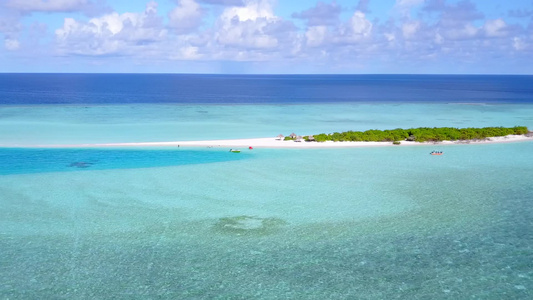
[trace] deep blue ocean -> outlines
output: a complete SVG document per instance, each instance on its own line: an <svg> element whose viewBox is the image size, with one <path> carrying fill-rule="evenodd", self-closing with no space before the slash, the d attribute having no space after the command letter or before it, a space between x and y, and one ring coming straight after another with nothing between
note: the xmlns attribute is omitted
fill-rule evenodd
<svg viewBox="0 0 533 300"><path fill-rule="evenodd" d="M302 135L352 130L434 127L533 126L533 76L391 75L192 75L137 74L0 74L0 299L434 299L533 299L533 141L481 144L428 145L326 149L243 149L242 153L231 153L226 148L148 147L88 147L87 144L149 142L270 137L294 132ZM431 150L444 151L442 156L429 156Z"/></svg>
<svg viewBox="0 0 533 300"><path fill-rule="evenodd" d="M443 103L531 103L533 91L533 76L489 75L203 75L181 74L0 74L0 104L71 104L75 105L92 104L170 103L187 104L266 104L352 103L359 102L370 103L383 102L406 103L420 102Z"/></svg>

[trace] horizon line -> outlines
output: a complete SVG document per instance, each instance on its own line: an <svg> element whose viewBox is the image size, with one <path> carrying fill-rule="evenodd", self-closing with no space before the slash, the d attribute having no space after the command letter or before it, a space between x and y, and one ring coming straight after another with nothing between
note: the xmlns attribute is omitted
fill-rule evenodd
<svg viewBox="0 0 533 300"><path fill-rule="evenodd" d="M125 75L129 74L134 75L232 75L255 76L381 76L388 75L411 76L418 76L422 75L427 76L533 76L533 73L528 74L514 73L216 73L172 72L148 72L144 73L140 72L0 72L0 74L96 74Z"/></svg>

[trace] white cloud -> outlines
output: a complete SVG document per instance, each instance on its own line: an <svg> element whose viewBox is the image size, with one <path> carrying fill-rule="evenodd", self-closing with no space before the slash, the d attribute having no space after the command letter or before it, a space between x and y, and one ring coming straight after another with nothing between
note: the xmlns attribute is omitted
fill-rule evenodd
<svg viewBox="0 0 533 300"><path fill-rule="evenodd" d="M251 21L255 21L260 18L269 19L277 19L273 12L273 6L272 1L268 0L258 0L256 1L247 1L245 6L237 6L226 8L221 15L220 19L227 23L236 18L238 21L242 22L250 20Z"/></svg>
<svg viewBox="0 0 533 300"><path fill-rule="evenodd" d="M301 48L299 36L295 32L294 25L276 16L273 11L272 1L261 0L257 1L247 0L245 6L225 7L212 27L201 30L199 26L206 12L195 0L181 0L173 10L168 13L169 19L167 26L157 14L157 4L153 1L148 4L144 13L120 13L114 12L85 22L71 18L66 18L62 27L55 31L56 41L59 53L64 55L75 54L95 56L104 55L116 55L149 56L163 59L182 60L257 60L278 59L284 56L296 55Z"/></svg>
<svg viewBox="0 0 533 300"><path fill-rule="evenodd" d="M441 34L437 32L435 35L434 42L437 44L442 44L444 40L444 39Z"/></svg>
<svg viewBox="0 0 533 300"><path fill-rule="evenodd" d="M333 36L332 39L336 44L341 45L345 45L358 43L365 39L369 38L371 35L373 24L368 20L366 18L365 14L359 11L355 11L351 18L347 22L338 24Z"/></svg>
<svg viewBox="0 0 533 300"><path fill-rule="evenodd" d="M495 19L497 20L488 20L483 27L483 28L487 37L503 37L507 35L507 33L505 29L507 28L507 25L504 20L500 19Z"/></svg>
<svg viewBox="0 0 533 300"><path fill-rule="evenodd" d="M388 42L394 42L396 39L396 37L394 33L392 33L386 32L388 33L384 33L384 36Z"/></svg>
<svg viewBox="0 0 533 300"><path fill-rule="evenodd" d="M411 39L415 38L416 34L418 31L420 27L420 22L416 21L410 21L403 24L401 29L402 31L403 37L408 40Z"/></svg>
<svg viewBox="0 0 533 300"><path fill-rule="evenodd" d="M422 4L426 0L397 0L396 2L398 6L414 6Z"/></svg>
<svg viewBox="0 0 533 300"><path fill-rule="evenodd" d="M246 48L273 48L278 46L278 41L275 35L269 32L269 26L283 21L274 15L271 2L266 0L260 0L258 1L251 1L247 2L246 6L240 7L230 7L225 9L217 21L216 29L216 39L219 44L223 45Z"/></svg>
<svg viewBox="0 0 533 300"><path fill-rule="evenodd" d="M516 36L513 40L513 48L518 51L522 51L527 49L528 45L527 44L524 40L524 39L517 37Z"/></svg>
<svg viewBox="0 0 533 300"><path fill-rule="evenodd" d="M316 47L322 45L326 38L327 32L327 27L325 26L313 26L308 28L307 32L305 33L306 41L307 46L312 47Z"/></svg>
<svg viewBox="0 0 533 300"><path fill-rule="evenodd" d="M352 33L356 36L361 37L365 37L369 35L371 33L373 25L370 21L366 19L365 14L359 11L356 11L350 20L350 28Z"/></svg>
<svg viewBox="0 0 533 300"><path fill-rule="evenodd" d="M216 5L227 6L243 6L244 4L244 0L199 0L199 2Z"/></svg>
<svg viewBox="0 0 533 300"><path fill-rule="evenodd" d="M405 18L410 18L411 10L412 8L420 5L424 3L425 0L396 0L396 1L395 5L393 9L400 17Z"/></svg>
<svg viewBox="0 0 533 300"><path fill-rule="evenodd" d="M178 33L188 33L193 31L199 27L202 21L204 14L200 5L193 0L180 0L177 7L176 7L168 14L169 20L169 27L173 28Z"/></svg>
<svg viewBox="0 0 533 300"><path fill-rule="evenodd" d="M199 49L198 47L190 46L185 46L180 48L172 54L170 55L170 59L175 60L197 60L202 59L203 55L199 54Z"/></svg>
<svg viewBox="0 0 533 300"><path fill-rule="evenodd" d="M213 61L266 61L281 65L297 62L316 64L320 59L320 66L367 61L396 62L400 57L402 61L418 61L422 58L438 60L444 58L458 63L486 58L490 55L504 57L510 53L525 57L533 46L532 24L514 22L505 15L488 20L472 0L457 1L445 0L395 0L388 17L368 9L369 0L358 1L363 10L355 10L357 1L349 7L354 10L348 20L344 17L348 8L331 0L324 0L294 4L300 12L294 12L288 20L276 15L275 7L281 0L165 0L176 4L167 11L159 12L156 1L149 1L144 12L111 11L88 18L78 15L92 7L104 7L105 0L0 0L0 38L4 39L4 50L18 51L10 56L28 57L31 49L39 49L39 54L49 51L48 55L59 54L65 56L132 56L143 62L148 61L162 62L166 60ZM66 17L62 25L55 30L56 54L49 50L50 30L37 28L31 33L32 22L50 25L34 19L44 15L30 12L47 12L45 22L54 17L53 12L63 12Z"/></svg>
<svg viewBox="0 0 533 300"><path fill-rule="evenodd" d="M469 23L468 23L458 27L450 28L442 30L442 34L446 39L453 40L466 40L471 39L477 36L479 30L480 29Z"/></svg>
<svg viewBox="0 0 533 300"><path fill-rule="evenodd" d="M93 15L109 9L103 4L106 1L100 0L7 0L5 7L18 11L26 13L35 12L73 12L78 11L83 12L89 15Z"/></svg>
<svg viewBox="0 0 533 300"><path fill-rule="evenodd" d="M272 48L277 46L278 44L276 37L264 33L263 30L267 24L267 20L261 20L259 21L247 21L220 28L217 35L217 42L223 45L225 45L246 48Z"/></svg>
<svg viewBox="0 0 533 300"><path fill-rule="evenodd" d="M12 39L6 38L4 41L4 45L7 50L12 51L18 50L20 48L20 44L18 40L16 39Z"/></svg>
<svg viewBox="0 0 533 300"><path fill-rule="evenodd" d="M334 1L329 4L319 1L316 6L301 12L293 13L292 16L293 18L302 19L307 21L307 26L333 25L337 24L339 21L339 16L342 11L342 7ZM361 6L366 6L365 3L360 2Z"/></svg>
<svg viewBox="0 0 533 300"><path fill-rule="evenodd" d="M23 28L22 24L20 23L21 15L19 12L3 7L0 2L0 33L11 34L15 34L21 31Z"/></svg>
<svg viewBox="0 0 533 300"><path fill-rule="evenodd" d="M162 26L161 20L157 15L157 5L153 0L147 4L145 13L129 13L119 14L115 12L101 17L91 19L87 22L79 22L72 18L66 18L62 28L55 30L56 41L63 54L73 53L87 55L99 55L112 54L125 51L124 55L132 48L138 47L142 48L143 46L162 39L166 33Z"/></svg>
<svg viewBox="0 0 533 300"><path fill-rule="evenodd" d="M7 0L6 6L15 9L25 11L73 11L77 10L81 7L86 6L91 1L85 0Z"/></svg>

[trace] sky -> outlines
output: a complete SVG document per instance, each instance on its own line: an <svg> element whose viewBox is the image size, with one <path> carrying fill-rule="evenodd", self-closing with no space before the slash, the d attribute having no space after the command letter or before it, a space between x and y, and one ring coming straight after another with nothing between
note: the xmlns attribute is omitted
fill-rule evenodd
<svg viewBox="0 0 533 300"><path fill-rule="evenodd" d="M255 74L533 74L533 0L337 0L333 1L269 0L0 0L0 72L121 73L208 73Z"/></svg>

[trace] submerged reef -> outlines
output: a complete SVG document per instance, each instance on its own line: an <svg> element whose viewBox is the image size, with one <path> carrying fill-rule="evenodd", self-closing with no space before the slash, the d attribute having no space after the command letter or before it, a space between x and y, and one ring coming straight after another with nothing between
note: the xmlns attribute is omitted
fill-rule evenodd
<svg viewBox="0 0 533 300"><path fill-rule="evenodd" d="M69 166L69 167L86 168L87 168L93 165L93 163L87 162L86 162L80 161L82 162L72 162Z"/></svg>
<svg viewBox="0 0 533 300"><path fill-rule="evenodd" d="M278 218L263 218L243 215L243 216L228 217L220 218L217 223L214 224L213 229L218 232L229 234L242 235L266 235L275 233L288 223L283 220Z"/></svg>

